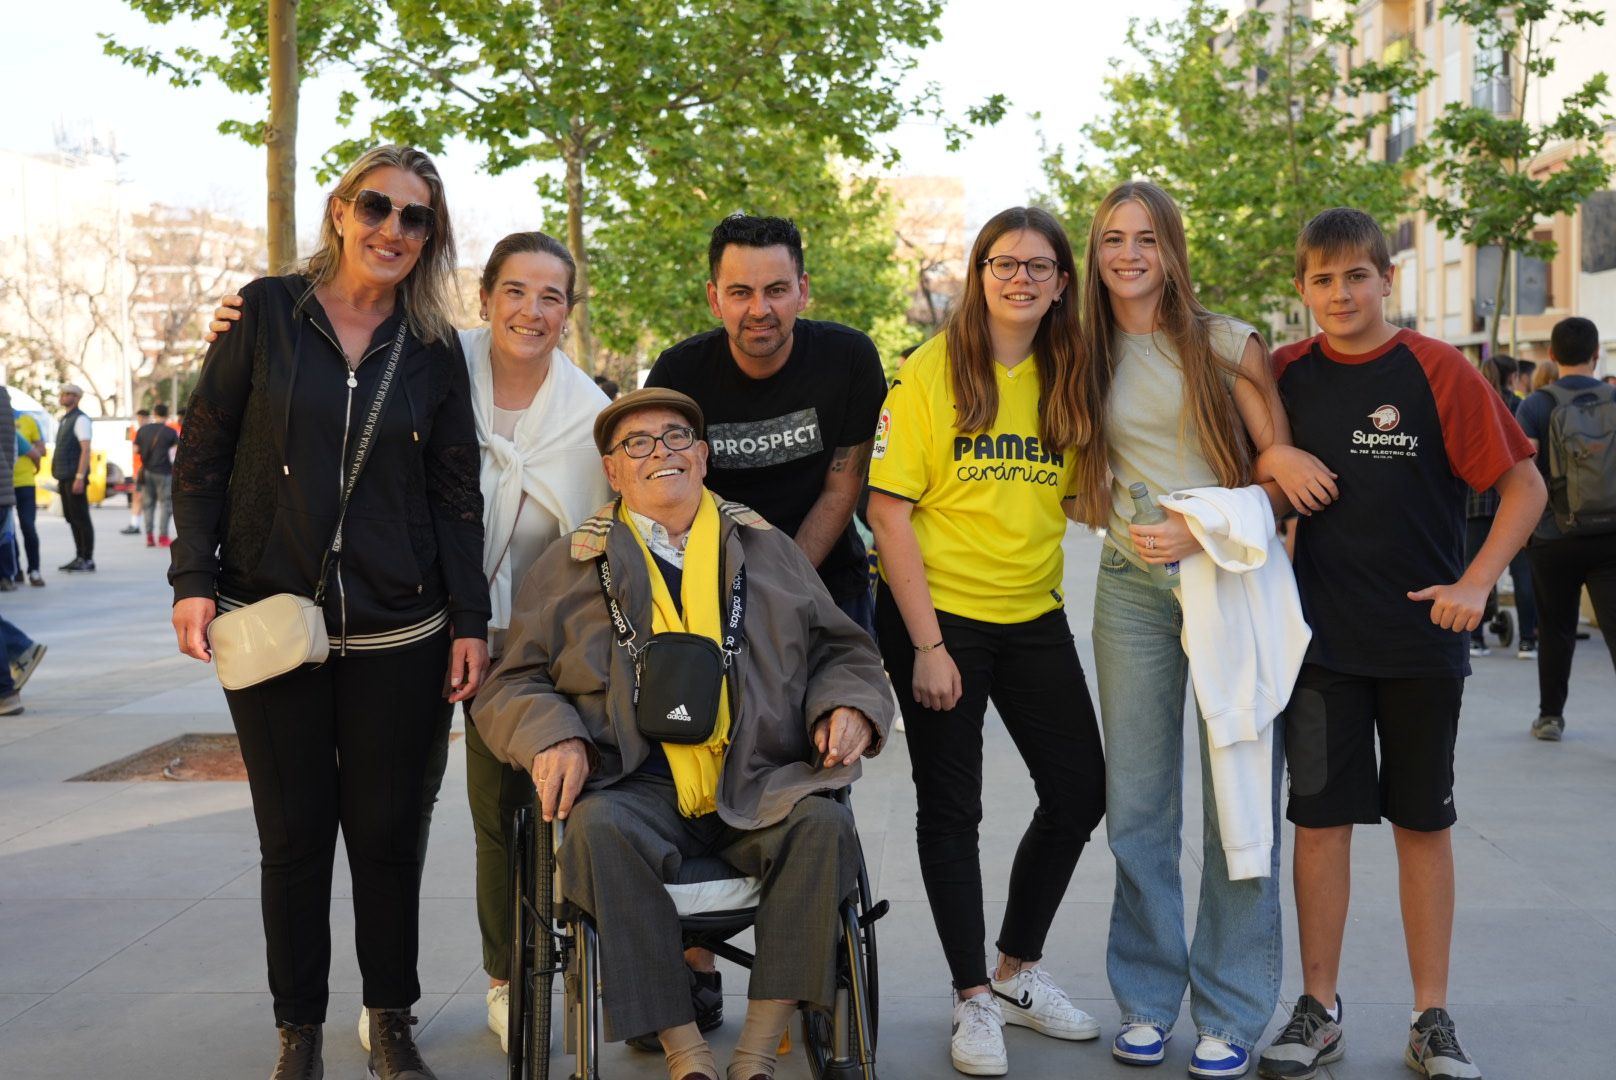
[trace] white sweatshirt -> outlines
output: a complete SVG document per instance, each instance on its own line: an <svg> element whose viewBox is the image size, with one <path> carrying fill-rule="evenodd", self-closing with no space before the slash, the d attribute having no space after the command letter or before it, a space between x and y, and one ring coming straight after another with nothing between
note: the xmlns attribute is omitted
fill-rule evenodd
<svg viewBox="0 0 1616 1080"><path fill-rule="evenodd" d="M1241 488L1196 488L1160 497L1160 505L1181 514L1204 549L1182 560L1179 574L1184 624L1181 638L1197 700L1207 731L1215 804L1231 881L1269 875L1274 837L1272 811L1274 720L1287 704L1312 634L1303 617L1292 569L1276 533L1270 501L1260 486Z"/></svg>

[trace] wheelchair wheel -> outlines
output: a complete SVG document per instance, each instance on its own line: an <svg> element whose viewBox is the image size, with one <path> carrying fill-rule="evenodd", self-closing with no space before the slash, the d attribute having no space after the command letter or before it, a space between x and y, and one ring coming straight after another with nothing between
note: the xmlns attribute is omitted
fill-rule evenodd
<svg viewBox="0 0 1616 1080"><path fill-rule="evenodd" d="M557 940L553 932L553 856L550 826L537 818L533 809L521 808L513 815L510 894L511 901L512 951L508 1033L507 1080L548 1080L550 1059L551 993L554 975L559 966Z"/></svg>
<svg viewBox="0 0 1616 1080"><path fill-rule="evenodd" d="M839 949L836 1001L834 1010L806 1009L802 1011L803 1045L814 1080L874 1080L878 1014L875 935L873 923L885 913L885 904L871 906L868 880L861 868L858 907L848 904L842 908L843 928Z"/></svg>

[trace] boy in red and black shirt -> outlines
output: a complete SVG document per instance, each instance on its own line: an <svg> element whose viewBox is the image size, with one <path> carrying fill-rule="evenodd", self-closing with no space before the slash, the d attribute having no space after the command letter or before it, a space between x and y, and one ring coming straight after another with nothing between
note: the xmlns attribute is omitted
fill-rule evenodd
<svg viewBox="0 0 1616 1080"><path fill-rule="evenodd" d="M1338 208L1316 216L1297 240L1296 287L1323 333L1276 351L1272 360L1296 445L1266 452L1260 466L1277 480L1300 514L1295 568L1303 609L1314 635L1285 718L1290 790L1287 816L1296 826L1294 873L1305 990L1284 1033L1261 1055L1259 1075L1286 1080L1308 1076L1343 1052L1337 979L1349 890L1352 826L1392 821L1415 1005L1406 1063L1432 1079L1482 1076L1460 1046L1445 1007L1455 890L1450 828L1454 824L1453 757L1470 633L1481 621L1491 587L1535 526L1546 496L1529 444L1499 397L1461 354L1447 344L1386 322L1382 308L1394 277L1382 231L1369 214ZM1466 488L1498 490L1502 502L1487 542L1466 570L1464 504Z"/></svg>

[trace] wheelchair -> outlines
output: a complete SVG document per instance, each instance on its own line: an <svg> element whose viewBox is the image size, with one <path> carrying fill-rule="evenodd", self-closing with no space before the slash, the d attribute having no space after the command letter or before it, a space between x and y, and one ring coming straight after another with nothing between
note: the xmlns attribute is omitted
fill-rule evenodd
<svg viewBox="0 0 1616 1080"><path fill-rule="evenodd" d="M551 1063L552 993L554 978L562 977L565 992L563 1049L575 1058L570 1080L598 1080L602 1032L598 943L593 918L558 895L555 853L561 841L561 822L545 823L537 804L518 809L512 817L512 957L508 1025L507 1080L549 1080ZM875 900L861 852L856 893L842 904L834 1008L829 1011L805 1004L800 1007L803 1047L814 1080L874 1080L878 1006L877 946L873 924L888 912L888 902ZM680 917L684 947L702 947L750 971L754 957L729 941L752 925L762 886L713 856L685 859L675 882L666 883ZM826 795L850 806L846 788Z"/></svg>

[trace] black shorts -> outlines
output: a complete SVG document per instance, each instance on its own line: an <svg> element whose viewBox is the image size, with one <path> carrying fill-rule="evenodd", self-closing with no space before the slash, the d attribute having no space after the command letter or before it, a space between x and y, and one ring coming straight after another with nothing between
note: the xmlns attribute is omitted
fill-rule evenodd
<svg viewBox="0 0 1616 1080"><path fill-rule="evenodd" d="M1284 741L1289 773L1288 820L1301 827L1322 828L1387 821L1413 831L1439 831L1454 825L1454 753L1463 687L1463 677L1385 678L1350 675L1309 664L1303 666L1285 715ZM1377 767L1375 737L1378 730L1380 759Z"/></svg>

